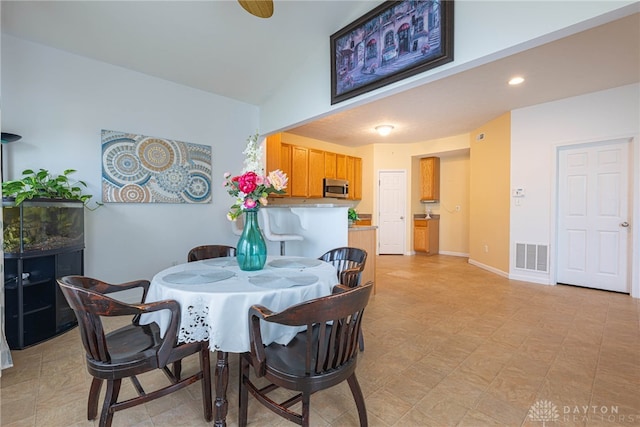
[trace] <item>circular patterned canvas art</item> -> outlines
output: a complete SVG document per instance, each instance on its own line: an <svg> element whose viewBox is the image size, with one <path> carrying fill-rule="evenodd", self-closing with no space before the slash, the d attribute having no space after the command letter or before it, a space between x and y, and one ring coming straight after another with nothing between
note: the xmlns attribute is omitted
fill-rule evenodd
<svg viewBox="0 0 640 427"><path fill-rule="evenodd" d="M102 182L104 202L128 203L211 203L211 180L212 174L211 147L207 146L116 131L102 130Z"/></svg>

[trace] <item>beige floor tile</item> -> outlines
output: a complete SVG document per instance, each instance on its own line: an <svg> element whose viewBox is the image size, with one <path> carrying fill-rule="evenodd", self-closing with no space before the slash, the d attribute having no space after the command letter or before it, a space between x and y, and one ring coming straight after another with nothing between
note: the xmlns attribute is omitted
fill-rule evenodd
<svg viewBox="0 0 640 427"><path fill-rule="evenodd" d="M640 426L640 362L640 302L625 295L568 286L543 286L505 279L469 264L465 258L445 256L377 256L377 294L372 297L364 317L365 351L359 358L357 374L366 402L370 427L515 426L539 427L543 424L528 417L530 407L538 401L549 400L558 407L560 418L547 426ZM86 400L91 379L86 371L81 341L77 328L44 343L13 353L14 367L3 371L0 380L1 426L92 426L98 423L86 420ZM195 384L175 394L115 414L113 426L159 427L181 425L212 425L203 421L200 384ZM312 425L323 427L358 426L357 413L346 383L312 397ZM249 398L249 426L276 427L292 425ZM230 356L228 427L237 427L237 357ZM565 407L617 406L616 419L603 419L565 414ZM166 383L160 372L142 376L145 387ZM197 370L197 358L184 362L184 372ZM121 397L136 395L132 386L125 380ZM114 329L127 321L106 319L106 329ZM215 352L210 359L215 366Z"/></svg>

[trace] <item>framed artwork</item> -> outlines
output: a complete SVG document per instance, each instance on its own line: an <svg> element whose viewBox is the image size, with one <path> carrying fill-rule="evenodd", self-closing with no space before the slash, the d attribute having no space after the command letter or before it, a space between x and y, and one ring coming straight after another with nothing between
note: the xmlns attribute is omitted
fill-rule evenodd
<svg viewBox="0 0 640 427"><path fill-rule="evenodd" d="M417 1L387 1L352 23L330 36L331 60L331 105L453 61L454 0L419 0Z"/></svg>
<svg viewBox="0 0 640 427"><path fill-rule="evenodd" d="M212 199L211 193L212 171L212 151L210 146L201 145L161 138L103 129L101 133L102 149L102 197L104 203L210 203Z"/></svg>

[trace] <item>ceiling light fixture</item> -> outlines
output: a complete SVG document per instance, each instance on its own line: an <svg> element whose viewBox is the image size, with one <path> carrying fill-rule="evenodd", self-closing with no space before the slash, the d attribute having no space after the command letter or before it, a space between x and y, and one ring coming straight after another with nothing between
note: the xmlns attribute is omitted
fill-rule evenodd
<svg viewBox="0 0 640 427"><path fill-rule="evenodd" d="M394 126L390 125L378 125L380 126L376 126L375 129L378 133L381 136L385 136L389 135L394 128Z"/></svg>
<svg viewBox="0 0 640 427"><path fill-rule="evenodd" d="M523 77L519 76L515 77L514 77L509 80L508 84L514 86L514 85L518 85L524 82L525 80Z"/></svg>

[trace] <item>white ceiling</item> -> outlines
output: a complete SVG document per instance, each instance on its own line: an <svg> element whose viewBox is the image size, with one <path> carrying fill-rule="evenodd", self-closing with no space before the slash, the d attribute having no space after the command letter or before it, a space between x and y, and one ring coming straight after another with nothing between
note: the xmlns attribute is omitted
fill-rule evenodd
<svg viewBox="0 0 640 427"><path fill-rule="evenodd" d="M262 19L249 15L234 1L10 1L1 2L2 32L178 83L249 103L259 105L286 82L312 41L330 35L376 6L378 1L276 1L273 18ZM287 131L295 134L347 146L356 146L378 142L417 142L466 133L510 110L563 98L638 82L640 78L640 13L624 18L392 96L322 118ZM372 129L381 122L395 125L394 133L382 140ZM511 88L505 83L515 73L526 76L525 84Z"/></svg>

